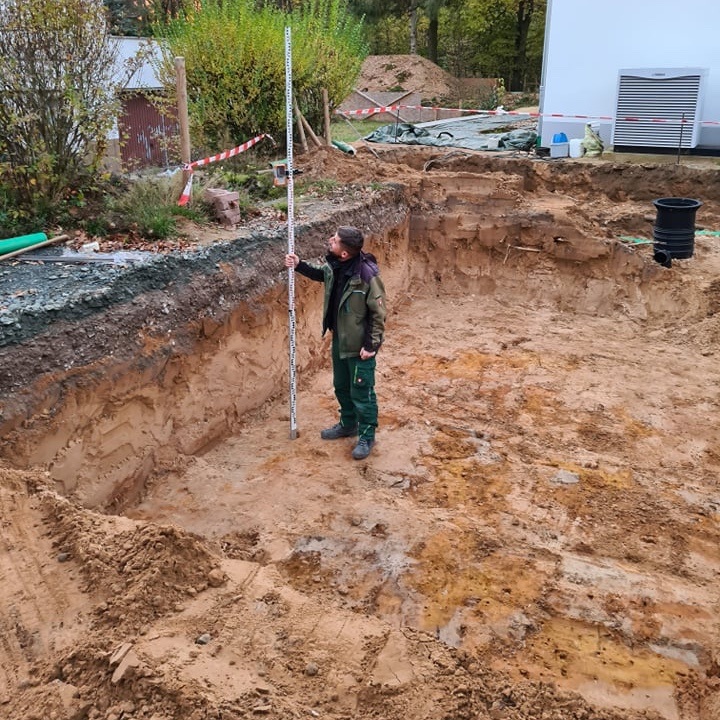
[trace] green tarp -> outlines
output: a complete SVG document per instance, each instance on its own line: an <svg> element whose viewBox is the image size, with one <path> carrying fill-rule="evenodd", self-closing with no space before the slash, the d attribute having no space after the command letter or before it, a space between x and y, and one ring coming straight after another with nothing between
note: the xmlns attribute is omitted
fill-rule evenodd
<svg viewBox="0 0 720 720"><path fill-rule="evenodd" d="M507 126L520 120L527 120L529 116L498 116L475 116L415 125L408 123L400 122L383 126L363 138L368 142L446 147L456 147L477 150L517 150L528 151L536 146L537 134L534 129L522 128L507 131ZM506 132L493 132L491 130L504 128Z"/></svg>

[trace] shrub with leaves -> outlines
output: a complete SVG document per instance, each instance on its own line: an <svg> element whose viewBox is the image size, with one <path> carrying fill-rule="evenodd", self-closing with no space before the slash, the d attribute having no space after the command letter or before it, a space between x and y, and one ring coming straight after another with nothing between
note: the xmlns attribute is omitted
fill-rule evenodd
<svg viewBox="0 0 720 720"><path fill-rule="evenodd" d="M285 136L285 72L284 39L285 25L292 27L293 87L302 111L311 123L319 124L322 117L322 88L327 90L331 104L338 104L349 94L367 52L362 35L362 23L348 13L345 0L307 0L289 15L271 6L260 7L252 0L208 0L169 24L155 27L155 32L167 41L166 59L159 73L171 96L175 91L174 56L185 57L191 132L196 156L232 146L262 132L271 134L280 143Z"/></svg>
<svg viewBox="0 0 720 720"><path fill-rule="evenodd" d="M183 217L196 224L207 224L209 216L201 202L190 206L181 207L177 205L177 199L182 188L182 175L177 173L170 176L149 176L134 178L115 176L115 183L105 185L102 207L81 222L84 228L89 234L100 236L106 235L121 236L126 235L149 239L160 240L178 236L178 220Z"/></svg>
<svg viewBox="0 0 720 720"><path fill-rule="evenodd" d="M52 208L81 184L83 177L96 168L105 147L105 139L117 115L117 97L114 79L116 46L107 33L105 11L102 0L4 0L0 17L0 183L13 197L13 202L27 214L37 217L52 213Z"/></svg>

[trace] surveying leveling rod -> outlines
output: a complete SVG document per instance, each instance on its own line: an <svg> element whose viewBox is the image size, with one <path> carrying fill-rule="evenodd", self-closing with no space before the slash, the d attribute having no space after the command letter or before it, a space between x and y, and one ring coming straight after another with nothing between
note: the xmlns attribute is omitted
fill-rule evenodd
<svg viewBox="0 0 720 720"><path fill-rule="evenodd" d="M294 229L293 128L292 58L291 43L291 27L285 27L285 69L286 91L286 126L287 148L287 215L288 237L287 253L291 254L295 252ZM290 439L296 439L298 434L297 430L296 409L296 323L294 298L295 290L295 272L293 267L288 267L289 349L289 378L290 400Z"/></svg>

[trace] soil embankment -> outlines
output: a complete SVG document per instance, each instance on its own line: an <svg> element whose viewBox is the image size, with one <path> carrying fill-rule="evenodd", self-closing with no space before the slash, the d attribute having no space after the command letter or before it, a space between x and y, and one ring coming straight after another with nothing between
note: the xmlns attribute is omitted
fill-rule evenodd
<svg viewBox="0 0 720 720"><path fill-rule="evenodd" d="M698 234L694 257L665 268L652 261L652 246L618 238L651 238L655 196L701 197L698 227L720 230L720 185L715 170L583 162L545 163L519 158L392 148L379 159L360 149L356 159L320 151L305 159L305 176L393 186L319 208L298 233L300 255L317 255L336 224L355 223L367 230L370 250L379 257L392 305L378 376L381 419L378 445L367 462L351 462L349 442L321 443L318 430L335 420L326 340L320 339L320 287L298 277L298 439L288 438L286 291L281 231L160 264L168 274L128 272L132 294L124 296L120 279L56 312L8 328L2 358L3 467L0 488L5 531L0 707L9 720L34 717L139 719L272 717L617 720L713 720L717 717L719 525L716 479L720 461L720 432L706 419L718 411L718 239Z"/></svg>

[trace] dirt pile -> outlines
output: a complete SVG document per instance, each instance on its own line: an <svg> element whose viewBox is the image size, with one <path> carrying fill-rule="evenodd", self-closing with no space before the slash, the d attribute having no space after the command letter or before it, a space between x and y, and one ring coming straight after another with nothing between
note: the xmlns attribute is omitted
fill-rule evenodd
<svg viewBox="0 0 720 720"><path fill-rule="evenodd" d="M497 84L494 78L457 78L426 58L418 55L399 55L370 55L364 61L355 87L362 92L368 94L389 92L402 93L416 92L420 94L423 104L449 104L454 107L458 103L470 103L470 108L479 103L486 102L492 96Z"/></svg>
<svg viewBox="0 0 720 720"><path fill-rule="evenodd" d="M372 55L367 57L363 64L355 87L364 92L408 91L415 90L422 92L424 98L458 98L459 86L457 79L434 63L419 55Z"/></svg>

